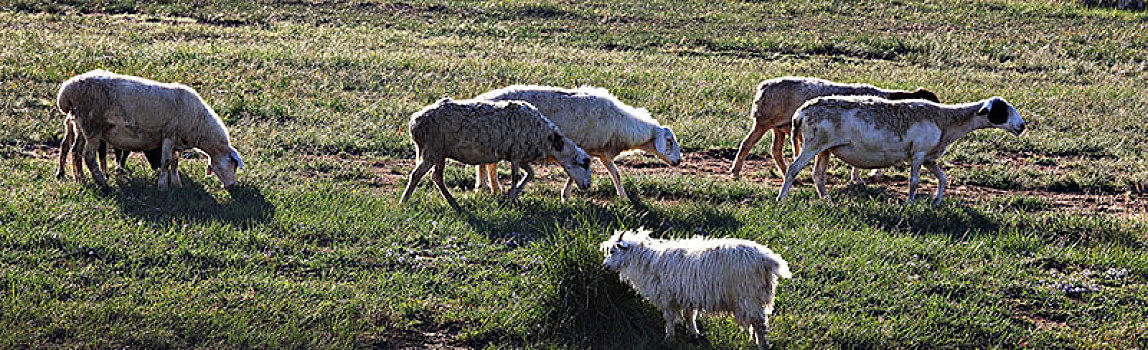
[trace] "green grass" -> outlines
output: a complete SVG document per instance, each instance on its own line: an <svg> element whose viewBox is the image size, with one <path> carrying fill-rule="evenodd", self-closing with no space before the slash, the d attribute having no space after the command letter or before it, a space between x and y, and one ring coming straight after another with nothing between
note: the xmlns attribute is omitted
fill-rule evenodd
<svg viewBox="0 0 1148 350"><path fill-rule="evenodd" d="M643 348L661 345L660 313L602 267L596 244L617 228L651 227L659 237L720 236L748 238L768 245L790 261L795 277L781 283L770 335L774 347L790 348L1148 348L1148 224L1140 212L1112 215L1066 210L1050 198L1020 194L970 201L950 196L944 205L905 204L890 186L832 187L833 204L814 199L806 171L790 202L777 203L770 184L695 176L636 175L624 166L625 183L635 202L615 199L608 178L596 177L593 189L563 203L555 182L532 183L518 204L470 190L473 172L453 165L446 175L466 214L453 213L427 180L406 206L396 202L409 168L393 162L415 154L405 130L408 115L442 96L467 97L512 83L604 86L674 128L686 150L728 154L749 129L748 109L757 81L789 73L902 88L928 87L949 103L1001 95L1016 105L1030 128L1019 138L994 130L977 132L954 144L945 159L953 184L1008 190L1143 197L1148 187L1148 60L1148 14L1081 5L1072 1L896 1L888 2L520 1L70 1L2 0L0 17L0 229L0 348L327 348L428 346L566 348ZM60 81L96 67L194 86L224 119L247 165L236 191L223 192L215 179L204 179L201 157L182 162L185 188L157 193L153 176L137 159L106 188L55 179L55 151L63 135L53 97ZM703 317L704 339L673 344L683 348L749 348L753 344L728 318ZM838 162L830 171L842 180L848 169Z"/></svg>

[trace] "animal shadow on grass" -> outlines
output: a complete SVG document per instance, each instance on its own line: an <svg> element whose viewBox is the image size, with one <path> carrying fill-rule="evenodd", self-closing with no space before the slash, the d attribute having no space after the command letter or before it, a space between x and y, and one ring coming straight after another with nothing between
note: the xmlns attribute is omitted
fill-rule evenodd
<svg viewBox="0 0 1148 350"><path fill-rule="evenodd" d="M969 238L970 235L993 235L1002 228L1000 220L986 216L979 210L966 206L964 202L953 198L945 199L942 205L932 205L932 196L928 193L919 193L916 203L906 204L904 198L891 192L888 188L880 186L850 185L837 192L838 197L846 197L848 201L860 203L856 205L849 205L842 208L847 211L848 215L860 217L867 223L888 231L903 231L915 234L940 234L957 239ZM859 204L866 202L876 202L885 204Z"/></svg>
<svg viewBox="0 0 1148 350"><path fill-rule="evenodd" d="M178 222L182 223L191 222L204 223L214 221L244 229L256 224L268 222L274 215L275 208L265 197L260 188L240 183L232 187L228 192L230 199L220 202L208 192L208 186L213 186L210 179L207 184L189 181L187 174L181 174L185 185L162 192L157 190L154 176L138 176L134 175L119 175L115 185L102 188L103 194L114 198L121 209L126 215L142 220L161 224Z"/></svg>
<svg viewBox="0 0 1148 350"><path fill-rule="evenodd" d="M555 205L533 200L521 200L518 204L502 203L506 208L519 212L521 216L493 216L481 217L472 211L464 211L465 220L477 231L494 240L509 240L521 243L563 234L553 228L592 227L601 229L600 237L604 238L613 233L615 229L645 227L654 231L657 235L667 231L673 231L694 233L705 232L727 232L736 230L743 225L729 213L707 206L699 206L690 210L673 210L647 206L640 198L632 197L624 204L616 206L602 206L591 203L582 204L564 203Z"/></svg>

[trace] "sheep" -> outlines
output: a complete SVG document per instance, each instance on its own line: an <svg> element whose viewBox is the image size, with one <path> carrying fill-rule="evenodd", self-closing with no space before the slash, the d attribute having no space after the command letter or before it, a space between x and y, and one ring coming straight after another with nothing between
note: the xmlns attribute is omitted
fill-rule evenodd
<svg viewBox="0 0 1148 350"><path fill-rule="evenodd" d="M814 98L825 96L851 96L870 95L894 100L909 99L923 99L935 102L940 102L936 94L928 90L921 88L911 92L906 91L882 89L868 84L851 84L839 83L821 79L805 77L782 77L763 81L758 85L756 96L749 116L754 120L753 128L740 144L739 150L730 171L732 180L738 179L747 157L766 131L772 130L773 138L771 153L776 167L783 175L786 170L786 162L783 153L784 143L789 124L794 113L803 103ZM855 183L862 183L859 169L853 168L852 179ZM800 152L796 142L794 152Z"/></svg>
<svg viewBox="0 0 1148 350"><path fill-rule="evenodd" d="M923 164L939 181L934 203L940 203L948 180L936 159L944 154L948 145L972 131L985 128L999 128L1018 136L1025 130L1025 123L1014 107L1001 97L994 97L981 101L956 105L942 104L921 100L909 100L893 101L871 96L855 97L832 96L815 99L804 104L793 117L792 130L795 144L800 137L805 145L786 173L783 185L777 199L785 199L797 174L816 156L814 179L820 197L829 199L824 182L830 153L853 166L861 168L882 168L906 161L911 162L908 203L914 200L920 169Z"/></svg>
<svg viewBox="0 0 1148 350"><path fill-rule="evenodd" d="M748 330L752 339L760 345L766 344L768 315L772 314L778 278L792 278L787 262L768 248L753 241L727 238L711 239L696 237L689 239L673 240L651 239L648 230L640 229L636 231L618 231L599 246L605 255L604 264L608 270L618 272L620 279L627 282L661 311L665 322L665 341L671 341L675 333L674 324L683 311L689 331L695 336L699 335L696 323L697 311L733 316L738 325Z"/></svg>
<svg viewBox="0 0 1148 350"><path fill-rule="evenodd" d="M194 147L202 151L210 158L205 174L217 176L225 188L230 188L236 184L236 171L243 168L242 158L232 146L228 132L221 120L194 89L181 84L158 82L138 77L118 74L98 69L71 78L61 84L57 97L57 108L66 115L64 144L68 144L68 132L74 133L70 149L62 149L61 153L71 152L73 159L73 169L78 179L83 179L82 164L86 163L94 181L106 186L106 178L102 166L97 164L97 152L103 143L118 149L138 151L160 148L161 156L157 186L163 192L170 186L183 186L178 173L178 151ZM61 168L66 155L61 154Z"/></svg>
<svg viewBox="0 0 1148 350"><path fill-rule="evenodd" d="M589 153L600 160L610 174L618 197L627 198L614 158L629 151L645 151L673 166L680 164L681 160L680 146L671 128L659 124L646 109L632 107L620 101L606 89L587 86L571 89L546 86L515 85L484 93L474 98L493 101L520 100L530 103L562 130L564 134ZM501 189L497 179L497 164L476 167L476 191L486 187L497 193ZM573 180L569 179L562 190L562 199L570 198Z"/></svg>
<svg viewBox="0 0 1148 350"><path fill-rule="evenodd" d="M506 160L511 162L512 187L509 194L510 200L515 201L518 194L533 177L533 171L528 162L552 159L560 164L581 189L588 188L591 180L589 155L561 132L559 128L528 103L516 101L455 100L444 98L411 115L408 129L413 142L416 146L418 163L410 175L409 182L399 203L406 203L422 176L433 166L435 170L432 179L444 197L455 210L462 211L443 183L445 159L450 158L469 165L486 164ZM517 181L519 166L525 169L526 175L522 182Z"/></svg>

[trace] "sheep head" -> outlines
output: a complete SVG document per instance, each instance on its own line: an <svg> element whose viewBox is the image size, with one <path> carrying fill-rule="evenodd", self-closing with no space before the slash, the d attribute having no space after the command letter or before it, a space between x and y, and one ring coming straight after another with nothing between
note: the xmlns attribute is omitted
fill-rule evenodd
<svg viewBox="0 0 1148 350"><path fill-rule="evenodd" d="M663 161L671 165L676 166L680 164L681 160L681 156L680 145L673 131L668 127L657 127L653 140L654 148L652 153Z"/></svg>
<svg viewBox="0 0 1148 350"><path fill-rule="evenodd" d="M634 254L632 254L633 250L648 241L650 231L640 228L635 231L625 230L617 231L607 240L600 244L600 250L604 253L605 257L603 264L609 270L614 271L618 271L628 264ZM627 240L625 237L628 233L630 237Z"/></svg>
<svg viewBox="0 0 1148 350"><path fill-rule="evenodd" d="M1001 97L992 97L984 102L981 108L976 112L977 116L986 117L993 127L1007 131L1018 136L1025 130L1025 123L1014 107Z"/></svg>
<svg viewBox="0 0 1148 350"><path fill-rule="evenodd" d="M242 160L238 153L235 149L229 147L227 151L214 154L209 154L209 163L206 169L206 176L216 175L220 180L224 188L231 188L237 181L237 170L244 168Z"/></svg>
<svg viewBox="0 0 1148 350"><path fill-rule="evenodd" d="M560 164L580 189L588 189L591 183L591 177L590 168L591 158L586 152L571 140L563 135L559 131L554 131L548 138L550 156Z"/></svg>

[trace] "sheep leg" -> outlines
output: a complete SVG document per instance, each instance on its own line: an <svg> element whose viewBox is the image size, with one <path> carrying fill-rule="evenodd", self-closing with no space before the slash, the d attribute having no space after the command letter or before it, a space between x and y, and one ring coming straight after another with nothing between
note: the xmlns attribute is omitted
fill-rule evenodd
<svg viewBox="0 0 1148 350"><path fill-rule="evenodd" d="M852 167L851 176L851 182L856 185L864 185L865 183L861 176L861 170L857 167L853 166L855 167Z"/></svg>
<svg viewBox="0 0 1148 350"><path fill-rule="evenodd" d="M568 178L562 190L561 197L564 201L569 198L570 198L574 185L574 180L571 176L570 178Z"/></svg>
<svg viewBox="0 0 1148 350"><path fill-rule="evenodd" d="M421 162L419 162L409 176L408 184L400 200L400 204L406 203L410 196L416 188L419 181L434 164L435 163L424 158Z"/></svg>
<svg viewBox="0 0 1148 350"><path fill-rule="evenodd" d="M444 181L445 165L445 157L437 161L434 166L434 170L432 174L432 179L435 184L449 204L453 208L457 211L461 212L461 208L450 193Z"/></svg>
<svg viewBox="0 0 1148 350"><path fill-rule="evenodd" d="M700 336L700 332L698 329L696 321L698 313L698 311L693 309L684 310L686 323L690 331L693 336Z"/></svg>
<svg viewBox="0 0 1148 350"><path fill-rule="evenodd" d="M518 185L519 182L518 177L519 173L519 169L522 164L517 161L511 161L511 187L509 191L509 197L512 203L517 203L517 196L521 189Z"/></svg>
<svg viewBox="0 0 1148 350"><path fill-rule="evenodd" d="M520 194L523 191L528 182L534 177L534 172L531 165L528 163L522 163L520 166L526 173L525 177L515 186Z"/></svg>
<svg viewBox="0 0 1148 350"><path fill-rule="evenodd" d="M914 155L911 164L911 168L909 184L909 190L907 199L907 203L911 203L914 201L917 188L919 181L920 169L924 161L925 153L921 152Z"/></svg>
<svg viewBox="0 0 1148 350"><path fill-rule="evenodd" d="M628 198L621 181L618 169L613 161L613 157L617 155L611 155L607 154L599 158L606 168L610 175L615 187L618 197L623 198Z"/></svg>
<svg viewBox="0 0 1148 350"><path fill-rule="evenodd" d="M171 163L173 162L174 142L170 138L165 138L162 143L161 154L162 152L161 160L161 164L159 173L159 177L157 181L157 189L160 191L167 191L172 181L172 168Z"/></svg>
<svg viewBox="0 0 1148 350"><path fill-rule="evenodd" d="M487 177L487 171L485 168L485 164L480 164L475 166L475 175L476 179L474 187L474 191L477 192L481 191L485 187L487 187L489 180Z"/></svg>
<svg viewBox="0 0 1148 350"><path fill-rule="evenodd" d="M126 162L130 155L131 151L119 149L114 149L115 157L116 155L116 160L118 165L118 169L117 169L119 173L126 173Z"/></svg>
<svg viewBox="0 0 1148 350"><path fill-rule="evenodd" d="M86 147L86 139L74 129L75 137L71 147L73 175L75 176L77 180L82 181L85 179L83 168L84 161L83 160L83 153ZM72 128L75 128L74 124Z"/></svg>
<svg viewBox="0 0 1148 350"><path fill-rule="evenodd" d="M492 193L497 194L501 193L502 189L501 185L498 179L497 170L498 163L492 163L487 165L488 177L489 183L488 183Z"/></svg>
<svg viewBox="0 0 1148 350"><path fill-rule="evenodd" d="M68 156L71 152L71 148L75 138L75 132L72 127L71 119L64 119L64 128L65 133L60 145L59 164L57 171L55 175L57 179L63 180Z"/></svg>
<svg viewBox="0 0 1148 350"><path fill-rule="evenodd" d="M783 200L787 197L794 181L799 172L810 163L817 154L821 152L820 150L810 149L804 149L793 162L789 166L781 189L777 198L778 201Z"/></svg>
<svg viewBox="0 0 1148 350"><path fill-rule="evenodd" d="M757 345L761 347L768 347L768 318L752 319L749 329L751 336Z"/></svg>
<svg viewBox="0 0 1148 350"><path fill-rule="evenodd" d="M926 162L924 164L937 179L938 183L938 187L934 203L935 204L939 205L943 198L944 191L947 186L947 177L944 172L941 168L939 164L935 160Z"/></svg>
<svg viewBox="0 0 1148 350"><path fill-rule="evenodd" d="M784 143L787 133L781 128L773 128L773 140L771 150L771 155L780 174L784 174L787 169L786 161L783 153L784 147Z"/></svg>
<svg viewBox="0 0 1148 350"><path fill-rule="evenodd" d="M107 165L106 161L107 155L107 143L102 140L99 144L99 149L97 154L99 159L99 164L102 171L106 174L107 172Z"/></svg>
<svg viewBox="0 0 1148 350"><path fill-rule="evenodd" d="M173 151L171 156L170 169L169 176L171 185L177 187L182 187L181 177L180 177L178 169L179 157L179 151Z"/></svg>
<svg viewBox="0 0 1148 350"><path fill-rule="evenodd" d="M674 326L676 321L679 316L679 312L676 310L667 309L663 311L663 317L665 321L665 334L664 341L669 342L674 338L675 334L675 328Z"/></svg>
<svg viewBox="0 0 1148 350"><path fill-rule="evenodd" d="M733 165L730 170L732 179L736 180L740 178L740 173L744 165L746 159L751 152L752 148L757 144L768 129L763 125L755 121L753 129L751 131L743 140L740 144L739 151L735 157ZM775 138L777 137L776 131L774 134Z"/></svg>
<svg viewBox="0 0 1148 350"><path fill-rule="evenodd" d="M106 177L103 173L98 162L98 152L101 142L99 138L90 136L85 139L83 156L94 181L101 185L106 185Z"/></svg>
<svg viewBox="0 0 1148 350"><path fill-rule="evenodd" d="M489 164L481 164L476 166L476 181L474 190L477 192L487 188L489 188L492 193L497 194L501 192L501 187L497 175L497 163L493 163Z"/></svg>
<svg viewBox="0 0 1148 350"><path fill-rule="evenodd" d="M828 200L829 198L828 192L825 185L827 168L830 162L830 156L829 151L823 151L817 155L815 162L813 177L818 192L821 198Z"/></svg>

